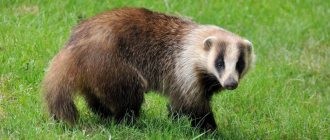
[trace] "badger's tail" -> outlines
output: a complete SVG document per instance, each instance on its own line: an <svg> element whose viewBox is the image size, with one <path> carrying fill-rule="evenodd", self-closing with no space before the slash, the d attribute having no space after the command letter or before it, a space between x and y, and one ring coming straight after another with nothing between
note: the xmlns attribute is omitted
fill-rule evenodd
<svg viewBox="0 0 330 140"><path fill-rule="evenodd" d="M72 125L77 121L78 117L78 112L73 100L73 98L75 90L73 82L69 80L70 76L66 75L63 71L63 67L56 68L52 67L46 75L43 82L43 91L45 103L47 105L50 116L54 118L56 120L61 120L66 122Z"/></svg>

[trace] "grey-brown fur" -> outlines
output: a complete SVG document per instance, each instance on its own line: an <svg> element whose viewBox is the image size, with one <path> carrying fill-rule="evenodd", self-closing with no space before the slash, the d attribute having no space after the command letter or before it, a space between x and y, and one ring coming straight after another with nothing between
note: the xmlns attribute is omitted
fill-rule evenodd
<svg viewBox="0 0 330 140"><path fill-rule="evenodd" d="M175 71L178 55L182 52L185 45L184 40L191 31L199 25L192 21L155 12L144 9L134 8L124 8L113 10L93 17L81 23L75 27L69 41L53 59L43 83L43 87L45 95L45 99L50 115L57 119L63 120L73 125L79 116L75 105L73 99L76 93L80 93L85 97L86 101L93 112L103 117L108 117L113 116L117 121L121 121L125 116L133 117L137 117L144 99L144 93L151 90L157 91L169 97L171 113L176 114L184 114L190 116L192 120L192 125L200 127L204 129L216 129L216 124L210 106L209 101L213 92L218 91L222 88L215 77L204 71L196 67L196 79L201 92L193 104L185 101L186 96L196 96L193 94L182 95L182 85L178 83Z"/></svg>

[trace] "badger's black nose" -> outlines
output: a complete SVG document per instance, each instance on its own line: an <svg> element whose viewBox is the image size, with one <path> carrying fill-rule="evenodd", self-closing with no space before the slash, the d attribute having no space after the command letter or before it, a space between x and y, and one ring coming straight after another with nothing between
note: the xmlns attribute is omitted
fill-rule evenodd
<svg viewBox="0 0 330 140"><path fill-rule="evenodd" d="M227 90L232 90L237 88L238 84L238 83L234 78L230 77L226 80L225 80L224 84L224 88L229 89Z"/></svg>

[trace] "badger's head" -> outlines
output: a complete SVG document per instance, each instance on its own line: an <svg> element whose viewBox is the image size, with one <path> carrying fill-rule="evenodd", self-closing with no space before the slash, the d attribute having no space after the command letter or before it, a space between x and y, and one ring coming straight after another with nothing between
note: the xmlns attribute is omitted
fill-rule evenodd
<svg viewBox="0 0 330 140"><path fill-rule="evenodd" d="M203 42L203 48L206 53L207 65L207 72L216 77L223 88L231 90L236 89L239 83L240 79L244 76L251 66L254 58L253 48L251 42L225 30L218 30L213 34L205 38Z"/></svg>

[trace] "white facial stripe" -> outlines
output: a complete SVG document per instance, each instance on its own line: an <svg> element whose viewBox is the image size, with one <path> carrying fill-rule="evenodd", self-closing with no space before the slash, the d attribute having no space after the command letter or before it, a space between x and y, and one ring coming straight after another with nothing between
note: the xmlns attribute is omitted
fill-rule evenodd
<svg viewBox="0 0 330 140"><path fill-rule="evenodd" d="M221 78L220 79L221 84L223 84L225 80L229 78L230 77L234 78L237 82L238 80L238 74L236 70L236 64L238 60L239 56L239 50L237 46L233 44L230 45L225 48L225 52L226 50L224 58L225 65L225 69L223 73Z"/></svg>

